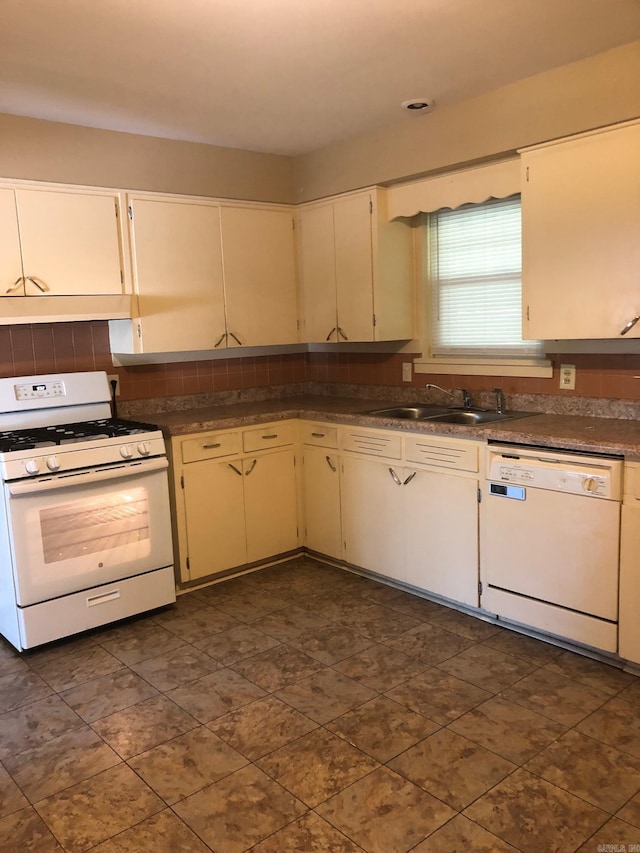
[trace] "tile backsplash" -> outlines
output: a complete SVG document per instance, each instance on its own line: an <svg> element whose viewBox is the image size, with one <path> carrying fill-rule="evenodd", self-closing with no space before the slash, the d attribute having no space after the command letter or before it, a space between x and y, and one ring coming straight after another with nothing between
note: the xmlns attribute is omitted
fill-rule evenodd
<svg viewBox="0 0 640 853"><path fill-rule="evenodd" d="M407 353L371 353L319 352L218 359L150 365L114 367L111 358L107 321L93 321L9 326L0 326L0 372L2 376L11 376L85 370L104 370L112 374L120 374L121 400L131 400L227 391L306 382L385 386L418 389L430 381L449 389L463 387L476 392L488 391L498 384L506 394L535 394L640 400L640 354L611 355L575 354L549 355L554 367L553 377L547 379L533 378L433 375L417 374L410 384L402 381L402 364L411 361L414 355ZM575 391L559 390L559 368L561 364L575 364L577 370Z"/></svg>

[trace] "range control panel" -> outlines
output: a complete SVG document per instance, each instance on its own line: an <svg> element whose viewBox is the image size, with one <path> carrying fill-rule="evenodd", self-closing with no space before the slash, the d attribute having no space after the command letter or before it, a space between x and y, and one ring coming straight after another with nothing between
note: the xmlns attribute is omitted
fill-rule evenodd
<svg viewBox="0 0 640 853"><path fill-rule="evenodd" d="M64 382L57 380L49 382L39 382L31 384L16 384L14 387L16 400L20 401L24 400L43 399L55 397L65 397L65 389Z"/></svg>

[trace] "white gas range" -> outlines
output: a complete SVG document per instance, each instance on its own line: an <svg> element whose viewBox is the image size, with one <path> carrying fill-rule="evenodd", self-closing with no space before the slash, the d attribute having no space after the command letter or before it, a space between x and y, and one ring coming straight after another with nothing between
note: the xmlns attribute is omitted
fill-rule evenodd
<svg viewBox="0 0 640 853"><path fill-rule="evenodd" d="M166 455L163 434L154 426L112 418L107 377L103 371L0 379L0 633L20 651L176 601L175 595Z"/></svg>

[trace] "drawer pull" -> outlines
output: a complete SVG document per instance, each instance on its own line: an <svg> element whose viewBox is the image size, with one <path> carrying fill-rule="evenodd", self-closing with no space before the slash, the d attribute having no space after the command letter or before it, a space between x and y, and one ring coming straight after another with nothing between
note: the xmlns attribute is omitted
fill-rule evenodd
<svg viewBox="0 0 640 853"><path fill-rule="evenodd" d="M210 444L206 444L202 445L203 449L213 449L218 448L222 445L219 443L214 443Z"/></svg>
<svg viewBox="0 0 640 853"><path fill-rule="evenodd" d="M237 475L242 476L242 472L232 464L230 463L228 463L228 465Z"/></svg>
<svg viewBox="0 0 640 853"><path fill-rule="evenodd" d="M251 464L247 471L245 471L245 476L247 476L251 474L255 467L257 463L257 459L254 459Z"/></svg>
<svg viewBox="0 0 640 853"><path fill-rule="evenodd" d="M315 438L324 438L326 434L324 433L312 432L311 435Z"/></svg>
<svg viewBox="0 0 640 853"><path fill-rule="evenodd" d="M262 435L262 439L267 439L271 440L272 439L276 439L279 437L278 434L269 434L267 435Z"/></svg>
<svg viewBox="0 0 640 853"><path fill-rule="evenodd" d="M90 607L116 600L120 598L120 591L118 589L86 598L87 607Z"/></svg>
<svg viewBox="0 0 640 853"><path fill-rule="evenodd" d="M333 464L329 456L327 454L326 459L326 461L332 472L336 472L337 468Z"/></svg>

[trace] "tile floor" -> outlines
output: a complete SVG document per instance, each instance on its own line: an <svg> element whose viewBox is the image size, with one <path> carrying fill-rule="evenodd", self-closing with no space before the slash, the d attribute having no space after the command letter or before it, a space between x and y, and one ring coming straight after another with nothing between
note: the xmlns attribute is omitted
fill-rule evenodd
<svg viewBox="0 0 640 853"><path fill-rule="evenodd" d="M640 679L611 667L503 629L364 578L302 558L180 597L177 606L20 656L6 644L0 645L0 852L157 853L288 853L406 853L627 850L640 843Z"/></svg>

